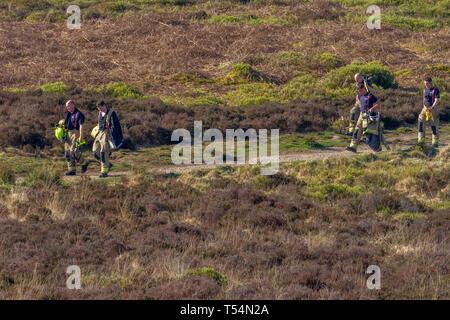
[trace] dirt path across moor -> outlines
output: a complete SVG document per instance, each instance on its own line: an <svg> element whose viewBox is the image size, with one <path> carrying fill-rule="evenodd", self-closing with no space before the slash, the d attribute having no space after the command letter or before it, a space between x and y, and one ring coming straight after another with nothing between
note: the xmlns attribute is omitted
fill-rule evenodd
<svg viewBox="0 0 450 320"><path fill-rule="evenodd" d="M320 160L347 157L354 157L375 152L368 147L365 143L361 143L356 154L345 150L345 147L333 147L318 149L296 151L294 152L286 152L280 153L279 158L280 163L299 161L305 161ZM213 169L222 165L227 165L236 166L239 164L234 163L230 164L208 164L176 165L165 166L157 169L156 170L163 173L180 173L189 172L194 170L207 169ZM395 136L396 141L401 141L399 142L390 144L391 150L405 150L415 145L417 134L416 132L411 132L407 133L401 134ZM63 177L67 180L74 180L81 179L81 177L86 176L92 179L98 179L99 173L89 170L87 173L71 177ZM132 175L132 171L112 171L109 175L110 178L114 178ZM446 132L442 132L440 137L441 143L440 148L445 147L448 143L450 134ZM391 133L388 137L388 141L393 138L394 138ZM382 153L386 151L384 145Z"/></svg>

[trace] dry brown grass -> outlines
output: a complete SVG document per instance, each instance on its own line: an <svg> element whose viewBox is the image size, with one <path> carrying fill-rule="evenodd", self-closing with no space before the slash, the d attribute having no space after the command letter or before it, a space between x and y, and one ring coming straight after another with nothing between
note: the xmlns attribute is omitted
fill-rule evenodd
<svg viewBox="0 0 450 320"><path fill-rule="evenodd" d="M37 24L5 22L0 23L2 49L0 53L3 76L0 81L0 87L27 87L57 81L95 87L114 81L137 82L148 88L148 92L160 94L173 93L177 85L167 81L171 75L180 72L194 72L208 77L219 76L228 71L231 63L246 61L255 62L259 70L271 77L285 81L293 77L292 73L286 70L279 70L272 65L258 64L258 58L284 51L299 50L309 55L322 52L336 53L349 62L353 60L367 61L380 60L393 70L407 68L417 75L412 80L420 80L423 66L441 63L448 58L449 42L448 30L417 32L392 28L387 26L380 30L368 31L364 25L338 23L331 21L321 25L313 24L282 26L265 24L251 25L208 24L187 20L177 14L151 13L147 15L105 20L91 20L84 23L80 31L70 31L64 25L41 23ZM413 48L429 46L429 50L417 52ZM293 48L293 44L306 41L305 46ZM409 50L404 44L410 43Z"/></svg>

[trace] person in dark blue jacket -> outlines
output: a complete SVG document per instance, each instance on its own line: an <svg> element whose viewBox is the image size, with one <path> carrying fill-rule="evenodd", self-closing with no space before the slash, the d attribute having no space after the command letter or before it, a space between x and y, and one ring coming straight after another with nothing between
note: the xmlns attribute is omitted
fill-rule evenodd
<svg viewBox="0 0 450 320"><path fill-rule="evenodd" d="M356 84L356 87L360 104L360 114L355 128L350 146L346 147L348 151L356 152L359 141L360 141L363 129L367 127L367 123L368 115L377 108L379 109L380 103L377 98L377 97L368 91L363 83Z"/></svg>
<svg viewBox="0 0 450 320"><path fill-rule="evenodd" d="M348 132L347 134L349 135L353 135L359 115L360 111L360 104L358 92L356 92L356 101L353 107L351 108L350 113L350 120ZM370 82L371 78L372 77L366 77L360 74L361 73L356 73L354 77L356 85L364 84L365 88L371 93L376 93L376 90L372 87Z"/></svg>
<svg viewBox="0 0 450 320"><path fill-rule="evenodd" d="M438 147L439 141L439 114L437 106L438 106L440 98L440 94L439 89L433 86L431 77L428 77L424 79L425 88L423 96L423 107L418 119L418 143L422 145L425 141L425 129L424 122L429 122L431 126L432 132L432 144L434 147Z"/></svg>
<svg viewBox="0 0 450 320"><path fill-rule="evenodd" d="M100 160L101 164L101 171L100 178L106 178L111 167L110 159L110 152L121 147L123 140L123 136L119 120L115 111L106 107L104 101L97 101L98 115L98 123L99 131L95 139L92 150L95 158Z"/></svg>
<svg viewBox="0 0 450 320"><path fill-rule="evenodd" d="M66 109L64 116L64 129L67 130L68 137L64 144L65 148L65 158L67 162L68 170L65 175L71 176L76 175L76 166L77 162L81 160L81 153L77 147L77 143L83 142L84 138L83 126L85 119L84 115L75 107L75 103L71 100L66 101Z"/></svg>

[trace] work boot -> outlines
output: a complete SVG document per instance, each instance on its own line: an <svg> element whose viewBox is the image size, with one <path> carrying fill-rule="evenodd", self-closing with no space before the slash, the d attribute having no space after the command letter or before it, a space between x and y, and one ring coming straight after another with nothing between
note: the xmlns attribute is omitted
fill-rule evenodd
<svg viewBox="0 0 450 320"><path fill-rule="evenodd" d="M72 170L70 171L68 171L64 174L67 176L75 176L76 175L76 171Z"/></svg>
<svg viewBox="0 0 450 320"><path fill-rule="evenodd" d="M99 176L99 178L104 178L108 177L108 174L104 172L102 172Z"/></svg>
<svg viewBox="0 0 450 320"><path fill-rule="evenodd" d="M435 143L431 145L433 146L431 147L438 148L439 144L438 146L438 143Z"/></svg>
<svg viewBox="0 0 450 320"><path fill-rule="evenodd" d="M350 146L348 146L347 145L346 150L349 151L356 153L358 151L356 149Z"/></svg>
<svg viewBox="0 0 450 320"><path fill-rule="evenodd" d="M113 166L113 164L111 163L109 163L109 167L108 165L109 171Z"/></svg>
<svg viewBox="0 0 450 320"><path fill-rule="evenodd" d="M87 171L88 165L90 163L85 163L87 164L82 165L81 169L81 173L85 173Z"/></svg>

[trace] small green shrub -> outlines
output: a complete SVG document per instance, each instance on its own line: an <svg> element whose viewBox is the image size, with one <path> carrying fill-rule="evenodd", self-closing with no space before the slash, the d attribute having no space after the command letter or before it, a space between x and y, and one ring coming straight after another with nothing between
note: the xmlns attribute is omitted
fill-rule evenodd
<svg viewBox="0 0 450 320"><path fill-rule="evenodd" d="M232 71L230 72L222 78L217 81L220 85L229 85L246 83L251 82L259 82L264 80L260 72L253 68L251 65L243 63L237 63L232 66Z"/></svg>
<svg viewBox="0 0 450 320"><path fill-rule="evenodd" d="M197 78L194 74L182 73L178 73L174 75L173 75L171 79L174 81L185 82L185 83L194 82Z"/></svg>
<svg viewBox="0 0 450 320"><path fill-rule="evenodd" d="M285 64L298 66L304 64L304 58L302 54L298 52L294 51L285 51L287 52L283 52L276 57L276 58L279 63Z"/></svg>
<svg viewBox="0 0 450 320"><path fill-rule="evenodd" d="M368 63L355 62L339 68L331 70L322 80L322 84L327 91L327 95L347 96L354 93L354 75L359 72L365 76L372 76L372 84L384 88L395 88L399 85L395 82L394 74L379 61L373 61Z"/></svg>
<svg viewBox="0 0 450 320"><path fill-rule="evenodd" d="M40 88L41 89L43 93L55 93L64 94L65 90L68 86L63 82L53 82L55 83L50 83L42 85Z"/></svg>
<svg viewBox="0 0 450 320"><path fill-rule="evenodd" d="M226 284L228 282L228 278L212 268L202 267L204 268L199 268L190 270L186 273L189 275L200 276L208 277L213 279L222 284Z"/></svg>
<svg viewBox="0 0 450 320"><path fill-rule="evenodd" d="M344 65L344 60L335 54L328 53L324 52L326 53L319 54L315 56L314 55L313 61L319 66L330 70Z"/></svg>
<svg viewBox="0 0 450 320"><path fill-rule="evenodd" d="M132 86L125 83L119 82L114 82L95 90L98 92L103 92L112 97L127 98L141 98L142 96L138 89L137 89Z"/></svg>
<svg viewBox="0 0 450 320"><path fill-rule="evenodd" d="M301 98L305 100L316 94L317 80L313 77L309 75L303 75L294 78L280 90L280 98L282 102L286 102L294 100Z"/></svg>
<svg viewBox="0 0 450 320"><path fill-rule="evenodd" d="M109 5L109 10L110 10L117 13L125 12L129 7L130 6L129 4L124 2L125 1L118 1Z"/></svg>
<svg viewBox="0 0 450 320"><path fill-rule="evenodd" d="M243 106L258 105L263 103L277 100L276 86L271 84L263 83L255 83L241 86L236 90L231 91L226 94L224 98L230 105L235 106Z"/></svg>

